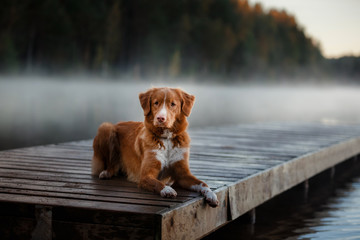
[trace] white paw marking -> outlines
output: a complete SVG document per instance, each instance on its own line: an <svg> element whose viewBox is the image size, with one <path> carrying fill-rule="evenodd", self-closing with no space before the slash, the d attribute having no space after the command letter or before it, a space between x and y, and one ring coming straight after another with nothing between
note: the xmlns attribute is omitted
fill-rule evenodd
<svg viewBox="0 0 360 240"><path fill-rule="evenodd" d="M161 197L168 197L173 198L177 196L177 192L171 187L169 186L165 186L161 191L160 193Z"/></svg>
<svg viewBox="0 0 360 240"><path fill-rule="evenodd" d="M106 179L111 178L111 177L110 173L106 170L104 170L99 174L99 178L102 179Z"/></svg>
<svg viewBox="0 0 360 240"><path fill-rule="evenodd" d="M191 190L198 192L199 192L203 195L210 206L215 207L219 205L219 202L215 193L211 191L212 190L208 187L206 187L201 184L197 185L195 185L191 186Z"/></svg>
<svg viewBox="0 0 360 240"><path fill-rule="evenodd" d="M215 193L210 190L210 191L205 194L205 198L206 200L209 204L211 206L215 207L219 205L219 202Z"/></svg>

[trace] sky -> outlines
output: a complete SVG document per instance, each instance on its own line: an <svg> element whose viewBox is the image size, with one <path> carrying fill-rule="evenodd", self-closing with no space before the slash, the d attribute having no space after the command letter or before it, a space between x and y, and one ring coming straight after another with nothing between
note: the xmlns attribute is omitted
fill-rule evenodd
<svg viewBox="0 0 360 240"><path fill-rule="evenodd" d="M330 58L335 57L339 57L345 55L351 55L360 56L360 0L250 0L249 2L253 4L259 2L265 10L269 10L271 8L275 8L280 10L284 9L289 13L295 16L298 23L305 29L305 33L313 39L320 43L323 55Z"/></svg>

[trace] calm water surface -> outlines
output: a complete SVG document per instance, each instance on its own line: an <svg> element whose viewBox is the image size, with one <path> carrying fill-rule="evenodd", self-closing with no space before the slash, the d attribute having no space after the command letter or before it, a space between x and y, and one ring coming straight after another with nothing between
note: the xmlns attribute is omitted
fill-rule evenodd
<svg viewBox="0 0 360 240"><path fill-rule="evenodd" d="M328 202L315 211L314 218L304 219L304 227L294 230L294 233L299 233L298 239L341 239L345 240L356 239L360 239L360 177L355 179L345 187L337 190L335 196L329 199Z"/></svg>

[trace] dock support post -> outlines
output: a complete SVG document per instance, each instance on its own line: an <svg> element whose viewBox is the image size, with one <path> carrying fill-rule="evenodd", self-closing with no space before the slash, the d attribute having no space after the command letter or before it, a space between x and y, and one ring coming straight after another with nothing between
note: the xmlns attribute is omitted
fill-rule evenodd
<svg viewBox="0 0 360 240"><path fill-rule="evenodd" d="M304 199L306 203L308 199L309 187L309 181L308 179L304 181L303 183L304 195Z"/></svg>
<svg viewBox="0 0 360 240"><path fill-rule="evenodd" d="M32 239L39 240L48 240L52 239L52 207L44 206L40 205L36 205L35 208L36 225L35 228L32 233Z"/></svg>
<svg viewBox="0 0 360 240"><path fill-rule="evenodd" d="M249 232L249 233L251 236L254 235L255 230L256 216L256 208L255 208L251 209L251 210L247 212L246 217L247 228Z"/></svg>
<svg viewBox="0 0 360 240"><path fill-rule="evenodd" d="M254 208L248 212L249 218L250 225L251 224L255 224L256 222L256 208Z"/></svg>
<svg viewBox="0 0 360 240"><path fill-rule="evenodd" d="M353 163L356 164L357 164L359 157L359 155L355 155L353 158Z"/></svg>
<svg viewBox="0 0 360 240"><path fill-rule="evenodd" d="M332 168L331 166L330 172L330 176L331 180L333 180L335 176L335 166L333 166Z"/></svg>

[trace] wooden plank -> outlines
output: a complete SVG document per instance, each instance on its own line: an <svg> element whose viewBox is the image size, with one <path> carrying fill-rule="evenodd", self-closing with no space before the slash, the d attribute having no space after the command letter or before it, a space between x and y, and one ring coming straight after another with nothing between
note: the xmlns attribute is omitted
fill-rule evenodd
<svg viewBox="0 0 360 240"><path fill-rule="evenodd" d="M90 168L88 171L84 170L80 170L70 169L71 170L65 169L53 168L49 167L35 166L30 165L26 166L23 165L9 164L2 162L0 162L0 168L5 169L15 169L25 171L47 172L50 173L67 173L79 175L83 175L88 176L89 174Z"/></svg>
<svg viewBox="0 0 360 240"><path fill-rule="evenodd" d="M283 160L288 159L292 157L297 156L296 154L290 154L281 152L277 152L261 151L260 149L256 150L252 149L231 149L217 148L212 151L206 151L202 148L203 149L197 148L192 148L193 152L190 157L192 158L201 156L199 157L201 158L215 156L222 156L218 159L222 159L222 157L233 157L239 158L268 159L276 159Z"/></svg>
<svg viewBox="0 0 360 240"><path fill-rule="evenodd" d="M77 194L95 196L100 200L100 197L116 197L117 201L121 202L122 199L130 199L133 201L144 200L150 204L154 202L155 205L162 205L167 202L182 202L189 199L189 197L184 197L180 196L174 199L168 198L162 198L156 194L144 194L143 191L135 192L131 189L126 188L122 188L121 191L117 191L117 189L111 188L99 187L87 186L83 184L71 185L56 182L36 181L29 182L19 179L0 178L0 191L6 192L6 189L1 188L21 189L34 190L42 191L49 194L49 192L74 194L75 198ZM154 200L158 202L164 202L162 203L157 203Z"/></svg>
<svg viewBox="0 0 360 240"><path fill-rule="evenodd" d="M80 173L88 175L91 171L91 167L88 164L84 166L74 166L70 164L62 165L60 165L62 169L58 168L54 169L54 166L60 166L57 164L53 165L49 164L45 164L41 162L35 161L27 162L29 161L0 161L0 167L4 168L8 168L23 169L21 168L30 169L35 169L35 171L52 171L56 170L58 172L67 172L67 170L71 170L71 172L76 173Z"/></svg>
<svg viewBox="0 0 360 240"><path fill-rule="evenodd" d="M229 194L231 219L234 219L269 199L286 190L335 165L347 159L360 153L360 138L355 138L344 142L340 143L294 159L283 164L259 173L259 174L241 180L229 186Z"/></svg>
<svg viewBox="0 0 360 240"><path fill-rule="evenodd" d="M150 192L139 189L135 183L128 182L123 178L115 178L111 180L103 180L87 178L81 179L76 179L68 177L58 176L53 176L49 174L43 176L39 176L38 173L34 172L19 175L23 171L14 172L0 169L0 177L4 177L9 178L13 181L17 181L23 179L32 181L27 181L31 184L39 182L49 182L53 185L57 186L70 187L77 189L105 190L114 192L137 193L143 198L150 199L159 199L158 195ZM176 189L178 193L178 198L176 199L184 200L184 198L198 196L198 193L196 193L180 189ZM166 199L166 201L178 201L175 199ZM16 179L13 177L16 176Z"/></svg>
<svg viewBox="0 0 360 240"><path fill-rule="evenodd" d="M5 157L10 156L16 156L23 157L36 158L38 157L44 159L55 159L62 160L60 159L69 160L73 160L80 161L78 162L85 161L87 162L92 158L88 156L82 157L79 156L81 155L73 156L62 156L61 154L57 155L53 154L52 155L48 154L44 154L40 153L36 154L35 153L17 152L7 152L0 155L1 156Z"/></svg>
<svg viewBox="0 0 360 240"><path fill-rule="evenodd" d="M13 150L9 150L7 151L16 152L28 152L32 153L36 152L37 153L41 152L56 153L65 153L70 154L78 152L87 155L91 153L86 149L87 150L85 150L77 148L64 147L61 145L56 145L53 144L49 145L45 145L30 147L14 149Z"/></svg>
<svg viewBox="0 0 360 240"><path fill-rule="evenodd" d="M35 196L24 194L20 194L0 193L0 202L4 202L23 203L39 205L69 207L69 206L78 208L87 209L111 211L117 211L135 213L154 214L159 211L164 209L164 207L156 206L147 206L135 204L114 203L110 202L93 201L74 199L55 197Z"/></svg>
<svg viewBox="0 0 360 240"><path fill-rule="evenodd" d="M15 174L11 172L7 171L2 171L0 168L0 177L12 178L12 180L19 179L31 180L32 183L38 180L43 181L48 181L55 184L61 185L65 187L96 189L100 189L112 191L142 193L140 194L151 195L158 197L158 196L150 192L139 189L135 183L129 182L122 178L117 177L111 180L100 180L96 178L92 179L91 178L77 179L58 177L49 175L41 176L40 177L34 172L23 175ZM189 191L178 189L178 196L198 196L194 193Z"/></svg>
<svg viewBox="0 0 360 240"><path fill-rule="evenodd" d="M64 229L79 238L107 238L115 234L126 238L139 236L143 237L169 239L188 239L199 238L278 194L320 172L360 152L360 126L326 126L314 123L308 124L288 124L272 123L270 124L250 124L189 130L192 141L190 163L191 171L200 179L206 182L216 193L220 201L220 206L214 209L209 207L198 193L177 189L178 195L177 199L165 199L155 194L139 189L136 184L128 182L123 176L104 181L90 175L90 167L92 155L92 140L18 149L0 152L0 210L11 201L14 206L33 206L37 205L52 206L54 238L67 238ZM28 211L7 211L3 209L1 222L6 226L6 221L18 221L29 229L34 229L34 215ZM21 236L25 236L25 229Z"/></svg>
<svg viewBox="0 0 360 240"><path fill-rule="evenodd" d="M22 156L18 156L12 155L8 157L0 156L0 163L1 161L8 162L14 162L35 163L40 163L44 165L65 166L87 167L90 167L90 160L84 161L75 160L71 159L67 159L49 158L34 157Z"/></svg>
<svg viewBox="0 0 360 240"><path fill-rule="evenodd" d="M157 199L136 198L123 196L117 196L119 195L114 193L112 197L111 194L100 193L103 195L94 195L94 191L92 194L88 191L73 189L63 189L54 187L40 186L31 186L22 184L18 184L6 183L7 184L0 183L0 193L5 193L27 195L35 196L56 197L70 199L74 199L104 202L108 202L130 204L156 206L169 207L177 203L185 202L180 199L176 199L175 201L166 201L166 199L160 199L160 197Z"/></svg>
<svg viewBox="0 0 360 240"><path fill-rule="evenodd" d="M194 199L175 207L158 212L162 216L161 225L161 239L197 239L219 227L228 221L228 196L227 187L223 187L215 191L219 201L219 207L215 208L212 208L207 205L202 197Z"/></svg>
<svg viewBox="0 0 360 240"><path fill-rule="evenodd" d="M28 156L37 157L37 156L53 158L78 159L79 160L88 160L92 158L92 152L90 151L85 153L79 152L74 151L70 152L63 150L57 150L57 151L49 149L49 151L47 151L45 147L41 149L28 149L30 150L24 149L19 149L7 151L3 153L4 155L9 154L16 154L20 156Z"/></svg>
<svg viewBox="0 0 360 240"><path fill-rule="evenodd" d="M228 219L219 217L213 220L211 216L202 216L202 218L197 217L195 221L191 214L197 213L198 206L195 200L190 204L183 203L175 213L170 209L162 211L162 239L180 239L185 237L198 238L217 228L219 226L224 224L229 220L236 218L278 194L286 190L324 170L350 157L360 153L360 138L355 138L344 142L332 145L304 155L290 161L286 161L282 164L273 167L249 176L228 185L217 192L219 197L219 194L228 195L228 203L221 202L218 212L225 211L225 205L229 207L228 212ZM196 221L200 222L203 226L199 227L196 225ZM174 225L175 221L178 226Z"/></svg>
<svg viewBox="0 0 360 240"><path fill-rule="evenodd" d="M50 191L48 189L50 188L44 188L48 191L37 190L35 186L27 189L23 188L7 188L0 186L0 194L17 194L21 195L42 197L55 198L62 198L67 200L69 199L73 200L86 201L91 201L99 203L103 202L110 203L135 205L138 206L138 205L151 207L151 206L167 208L172 206L176 204L176 202L157 201L142 199L136 199L122 198L102 196L95 196L83 194L66 193ZM36 190L32 190L35 188ZM10 185L13 186L15 185ZM180 202L182 201L177 201Z"/></svg>
<svg viewBox="0 0 360 240"><path fill-rule="evenodd" d="M0 152L0 157L5 158L9 157L10 158L17 158L40 159L52 161L71 161L81 163L92 161L90 160L92 159L87 157L81 158L80 159L78 155L76 158L72 157L65 157L60 155L56 156L48 156L40 155L30 154L15 152L6 152L4 153Z"/></svg>

